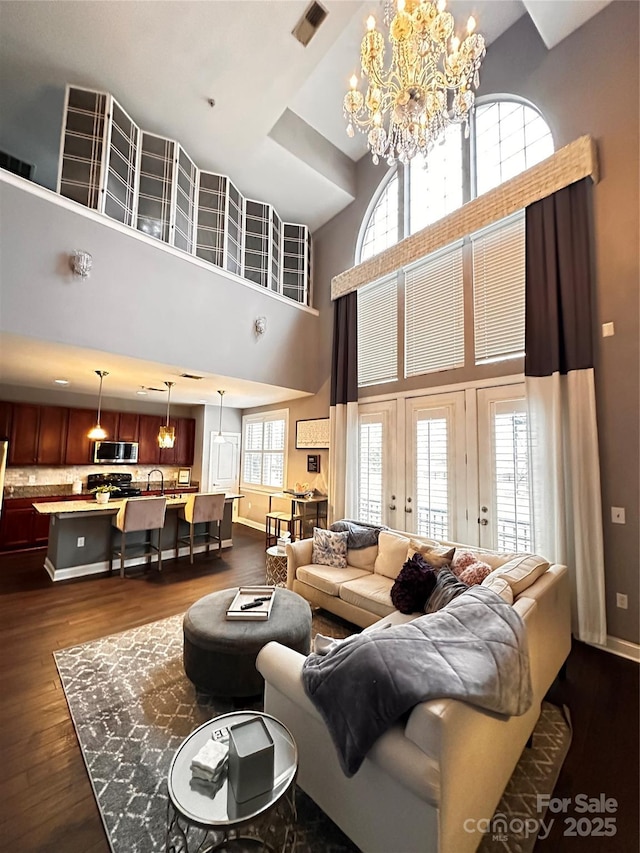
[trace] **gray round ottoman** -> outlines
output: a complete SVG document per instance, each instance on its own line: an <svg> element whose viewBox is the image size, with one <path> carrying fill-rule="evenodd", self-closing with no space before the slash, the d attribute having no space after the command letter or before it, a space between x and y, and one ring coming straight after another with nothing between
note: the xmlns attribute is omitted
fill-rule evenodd
<svg viewBox="0 0 640 853"><path fill-rule="evenodd" d="M262 621L226 620L226 612L239 588L232 588L213 593L201 598L190 607L183 619L184 646L183 655L185 673L196 687L204 692L224 697L243 697L258 695L263 689L263 679L255 666L257 654L269 641L275 641L306 655L310 649L311 623L311 609L306 600L292 591L281 588L276 589L269 619Z"/></svg>

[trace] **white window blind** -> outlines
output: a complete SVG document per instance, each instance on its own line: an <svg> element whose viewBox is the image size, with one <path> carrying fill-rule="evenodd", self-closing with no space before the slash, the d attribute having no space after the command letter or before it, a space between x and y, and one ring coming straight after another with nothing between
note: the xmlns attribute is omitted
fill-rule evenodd
<svg viewBox="0 0 640 853"><path fill-rule="evenodd" d="M475 351L475 364L481 364L524 355L525 311L525 217L523 211L472 236Z"/></svg>
<svg viewBox="0 0 640 853"><path fill-rule="evenodd" d="M359 446L359 519L369 523L382 524L383 474L383 424L381 420L376 420L369 416L361 416L360 421Z"/></svg>
<svg viewBox="0 0 640 853"><path fill-rule="evenodd" d="M395 274L358 290L358 385L362 386L397 380L397 276Z"/></svg>
<svg viewBox="0 0 640 853"><path fill-rule="evenodd" d="M447 540L449 533L449 469L448 446L448 425L446 417L439 416L434 412L426 416L418 416L415 426L416 504L414 510L417 514L416 521L416 529L418 534Z"/></svg>
<svg viewBox="0 0 640 853"><path fill-rule="evenodd" d="M457 243L429 256L420 262L405 269L405 377L464 366L464 327L462 243Z"/></svg>
<svg viewBox="0 0 640 853"><path fill-rule="evenodd" d="M287 412L281 410L254 415L246 416L243 419L243 451L242 474L243 484L250 486L283 488L285 477L285 453L287 430Z"/></svg>
<svg viewBox="0 0 640 853"><path fill-rule="evenodd" d="M495 522L497 529L497 548L502 551L513 552L530 552L533 547L531 532L530 480L526 412L524 401L512 403L496 404L494 409L493 420L495 479Z"/></svg>

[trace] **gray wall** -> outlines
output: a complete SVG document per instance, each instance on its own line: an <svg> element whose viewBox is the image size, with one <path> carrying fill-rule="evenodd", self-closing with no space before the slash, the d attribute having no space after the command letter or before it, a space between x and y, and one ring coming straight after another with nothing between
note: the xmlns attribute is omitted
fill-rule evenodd
<svg viewBox="0 0 640 853"><path fill-rule="evenodd" d="M314 392L322 385L318 365L312 354L317 348L319 321L316 315L246 285L158 247L87 216L79 205L78 212L55 204L56 194L43 198L4 182L0 195L0 278L2 311L0 325L3 331L50 341L57 341L228 376L273 384L292 389ZM68 266L68 254L78 247L93 254L91 278L84 282L73 277ZM253 331L256 316L267 317L267 332L258 339Z"/></svg>
<svg viewBox="0 0 640 853"><path fill-rule="evenodd" d="M585 133L597 139L602 179L594 189L595 244L597 289L596 378L601 460L608 634L637 643L640 639L638 570L639 514L639 351L638 150L638 30L639 8L635 2L615 1L551 51L547 50L527 14L490 47L481 72L481 95L507 93L523 96L537 105L550 123L557 149ZM358 193L355 201L314 235L319 288L328 288L331 275L353 266L355 245L359 228L373 193L385 174L385 168L372 166L368 155L358 163ZM450 373L363 389L363 396L452 382ZM321 348L318 358L328 377L330 368L330 314L324 309L321 315ZM486 367L456 371L455 380L464 381L486 375ZM610 505L626 507L626 526L611 524ZM600 338L602 322L613 321L617 332L613 338ZM630 608L626 611L615 607L615 592L627 593ZM505 373L514 373L523 367L511 362L502 367Z"/></svg>

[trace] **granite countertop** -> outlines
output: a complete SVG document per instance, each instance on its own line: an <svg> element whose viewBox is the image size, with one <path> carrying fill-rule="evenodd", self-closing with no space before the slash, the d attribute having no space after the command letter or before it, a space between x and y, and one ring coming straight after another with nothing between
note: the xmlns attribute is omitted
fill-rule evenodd
<svg viewBox="0 0 640 853"><path fill-rule="evenodd" d="M60 497L70 496L79 494L86 495L89 500L94 494L88 491L85 485L80 493L73 493L73 484L14 486L4 486L4 499L19 498ZM181 490L176 480L165 481L165 490ZM142 491L147 491L147 482L131 482L131 487L138 488ZM153 479L148 490L153 491L160 491L159 481ZM182 487L185 492L198 488L198 483L191 483L189 487Z"/></svg>
<svg viewBox="0 0 640 853"><path fill-rule="evenodd" d="M79 513L102 513L115 514L123 504L123 499L111 499L105 504L99 503L93 498L86 500L53 501L45 503L34 502L33 506L39 514L53 515ZM188 496L179 495L166 495L168 507L180 507L186 504ZM244 496L234 493L225 494L226 501L237 499ZM132 500L145 500L156 495L146 497L134 498Z"/></svg>

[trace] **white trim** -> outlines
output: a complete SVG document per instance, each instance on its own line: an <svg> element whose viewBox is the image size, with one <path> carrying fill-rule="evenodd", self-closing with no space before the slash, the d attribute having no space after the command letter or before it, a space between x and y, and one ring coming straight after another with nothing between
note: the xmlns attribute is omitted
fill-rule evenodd
<svg viewBox="0 0 640 853"><path fill-rule="evenodd" d="M69 211L77 214L134 239L143 242L216 274L260 293L268 293L271 298L287 305L319 317L319 310L304 305L253 283L222 268L189 254L166 243L139 231L134 226L127 226L79 203L66 198L48 189L0 168L0 183L6 183Z"/></svg>
<svg viewBox="0 0 640 853"><path fill-rule="evenodd" d="M514 374L509 376L480 379L426 388L393 392L371 396L361 396L358 400L358 404L372 403L398 399L405 399L413 397L421 397L444 393L449 393L462 390L479 389L487 387L497 387L522 383L524 379L524 374Z"/></svg>
<svg viewBox="0 0 640 853"><path fill-rule="evenodd" d="M269 410L242 416L241 433L241 449L239 478L241 491L264 493L269 494L276 488L284 489L287 482L289 434L289 408ZM285 426L285 433L282 453L283 457L283 483L281 487L274 486L262 483L248 483L244 481L244 461L245 453L256 452L246 449L246 425L252 423L261 423L284 420ZM264 442L259 452L264 455Z"/></svg>
<svg viewBox="0 0 640 853"><path fill-rule="evenodd" d="M248 518L238 516L235 523L243 525L262 532L266 532L266 524L252 520Z"/></svg>
<svg viewBox="0 0 640 853"><path fill-rule="evenodd" d="M593 643L587 643L595 648L600 649L640 664L640 645L623 639L608 635L606 645L601 645Z"/></svg>
<svg viewBox="0 0 640 853"><path fill-rule="evenodd" d="M44 563L44 567L53 582L98 574L109 574L109 564L108 560L60 569L56 569L47 555ZM146 563L146 556L143 555L125 559L125 569L134 566ZM175 548L173 547L163 549L162 556L163 561L172 561L175 557ZM119 559L114 558L112 576L119 575L120 566ZM189 545L179 547L179 557L189 556ZM194 554L204 552L207 544L194 545ZM233 539L222 540L222 549L232 547ZM157 561L151 562L151 568L157 570ZM210 551L214 554L218 546L210 546Z"/></svg>

